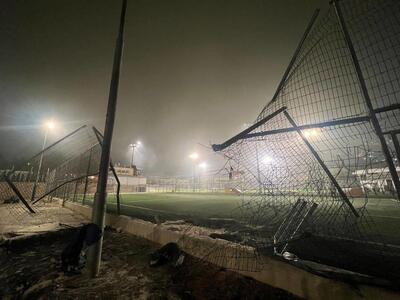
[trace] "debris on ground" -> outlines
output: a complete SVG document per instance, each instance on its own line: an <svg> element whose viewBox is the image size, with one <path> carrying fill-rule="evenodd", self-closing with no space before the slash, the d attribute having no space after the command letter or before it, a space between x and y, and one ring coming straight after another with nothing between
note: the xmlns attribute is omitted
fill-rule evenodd
<svg viewBox="0 0 400 300"><path fill-rule="evenodd" d="M150 266L158 266L163 265L169 263L176 267L182 264L184 260L184 255L177 244L172 242L166 244L159 249L152 253L150 259Z"/></svg>
<svg viewBox="0 0 400 300"><path fill-rule="evenodd" d="M75 228L65 228L57 231L29 237L4 244L0 248L0 299L176 299L297 299L296 297L282 290L268 286L237 274L204 262L190 256L186 255L182 264L178 266L169 263L153 268L148 265L151 254L161 250L160 246L144 239L129 234L108 229L104 233L104 239L101 269L98 278L90 279L85 270L80 274L69 276L62 272L61 257L62 251L79 230Z"/></svg>

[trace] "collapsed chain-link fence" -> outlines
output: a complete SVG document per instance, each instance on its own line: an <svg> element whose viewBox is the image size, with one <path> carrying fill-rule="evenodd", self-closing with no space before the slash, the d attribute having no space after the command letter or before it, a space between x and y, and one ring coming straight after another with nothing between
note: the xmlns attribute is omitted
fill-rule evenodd
<svg viewBox="0 0 400 300"><path fill-rule="evenodd" d="M400 128L400 58L398 51L400 44L400 1L363 0L333 1L326 14L308 28L273 98L264 108L252 126L221 145L213 145L214 151L221 151L233 168L241 177L242 203L240 207L242 224L252 229L250 236L243 234L241 243L249 245L262 252L289 256L293 253L301 258L321 262L351 270L386 277L399 277L400 273L393 266L399 259L399 247L394 245L399 243L397 232L384 224L393 220L385 219L384 203L391 203L393 211L399 211L398 201L400 193L398 176L399 170L399 155L398 136ZM399 213L394 219L399 220Z"/></svg>
<svg viewBox="0 0 400 300"><path fill-rule="evenodd" d="M171 178L149 177L146 183L133 187L128 184L122 188L121 201L116 201L121 187L118 177L109 179L108 210L160 223L184 234L178 243L186 249L199 248L191 237L205 235L216 239L201 255L204 260L233 269L248 271L260 271L265 255L276 255L294 261L298 258L389 279L399 279L400 275L397 265L400 261L400 237L397 233L400 219L399 195L400 189L398 176L400 155L399 134L400 58L397 53L400 46L400 2L387 0L348 0L332 2L329 10L319 19L314 16L272 100L265 106L252 126L221 145L213 145L214 150L222 153L228 160L223 172L212 176L175 177ZM33 210L37 213L45 202L54 197L88 204L92 203L97 183L101 136L98 131L83 127L44 150L16 171L5 174L0 193L3 201L9 202L11 212L17 215ZM158 196L151 195L150 202L135 195L144 191L163 194L157 203L152 201Z"/></svg>
<svg viewBox="0 0 400 300"><path fill-rule="evenodd" d="M18 218L24 218L28 216L38 219L38 215L46 213L46 204L56 198L63 201L72 201L91 205L97 185L97 177L101 152L101 145L102 137L96 129L86 126L82 126L58 141L50 145L34 156L13 170L3 172L0 184L0 203L7 205L9 213ZM107 190L111 195L117 192L118 184L111 184L118 179L115 173L110 178L110 183Z"/></svg>

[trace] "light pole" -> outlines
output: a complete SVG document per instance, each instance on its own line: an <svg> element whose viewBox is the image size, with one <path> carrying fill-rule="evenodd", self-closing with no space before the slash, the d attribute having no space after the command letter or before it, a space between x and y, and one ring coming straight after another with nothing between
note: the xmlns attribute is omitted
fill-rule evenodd
<svg viewBox="0 0 400 300"><path fill-rule="evenodd" d="M142 142L138 141L137 142L132 144L132 143L128 146L132 149L131 162L131 166L133 169L134 163L134 156L136 147L138 147L142 144L140 143Z"/></svg>
<svg viewBox="0 0 400 300"><path fill-rule="evenodd" d="M197 161L199 157L198 153L195 152L191 154L190 153L189 158L192 160L193 164L193 185L192 187L194 193L195 191L195 175L196 161Z"/></svg>
<svg viewBox="0 0 400 300"><path fill-rule="evenodd" d="M103 233L105 222L107 188L107 184L110 161L110 155L117 101L120 71L123 46L123 38L127 0L123 0L122 5L119 30L114 53L114 58L112 74L109 92L107 111L102 148L97 187L92 212L92 222L97 225L101 232ZM103 238L102 233L99 239L93 244L88 247L87 267L89 272L90 277L97 277L100 267Z"/></svg>
<svg viewBox="0 0 400 300"><path fill-rule="evenodd" d="M42 166L44 151L46 145L48 132L56 127L54 121L50 120L44 124L45 128L45 132L44 137L41 154L40 156L37 174L36 179L34 183L31 197L31 201L34 201L35 196L36 192L37 185L39 181L40 177L40 174Z"/></svg>
<svg viewBox="0 0 400 300"><path fill-rule="evenodd" d="M205 173L207 168L207 164L206 162L202 162L198 165L199 167L203 172L204 173ZM200 171L198 176L199 188L200 193L201 191L202 184L201 180L201 176ZM205 175L204 178L206 178ZM207 190L207 185L206 188Z"/></svg>

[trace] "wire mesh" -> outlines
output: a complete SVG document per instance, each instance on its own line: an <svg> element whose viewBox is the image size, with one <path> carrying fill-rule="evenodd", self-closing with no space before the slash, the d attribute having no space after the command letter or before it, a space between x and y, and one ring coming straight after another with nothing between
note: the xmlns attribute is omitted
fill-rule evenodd
<svg viewBox="0 0 400 300"><path fill-rule="evenodd" d="M399 242L395 232L388 228L376 214L379 204L393 202L397 196L393 179L388 169L388 159L392 161L399 170L395 147L390 135L385 136L392 155L386 159L376 132L369 119L371 113L368 109L345 37L333 4L326 14L319 19L305 40L276 98L265 106L254 123L258 122L284 107L286 113L280 113L222 151L241 179L242 202L239 209L242 223L255 229L250 240L243 237L242 242L266 254L270 253L273 247L291 251L300 257L382 277L399 276L392 264L399 259L399 248L392 245ZM399 129L400 58L397 53L400 43L400 3L396 1L349 1L336 1L341 7L367 86L379 124L385 133ZM315 211L305 219L306 207L295 207L300 199L314 204ZM391 209L398 212L400 208L396 203ZM376 268L376 259L383 263L380 268ZM279 245L274 237L279 232ZM371 261L375 261L375 268L371 267ZM380 214L388 213L381 209Z"/></svg>
<svg viewBox="0 0 400 300"><path fill-rule="evenodd" d="M226 192L232 184L232 179L229 179L229 170L222 169L216 172L215 171L196 173L190 176L146 176L146 185L145 187L147 192L156 193L164 193L168 192L181 193L222 193ZM239 181L237 184L240 185Z"/></svg>
<svg viewBox="0 0 400 300"><path fill-rule="evenodd" d="M168 208L168 201L141 207L140 200L130 201L130 196L121 195L122 213L165 225L183 233L178 243L184 248L197 253L204 260L226 268L248 271L259 271L263 266L263 260L266 255L293 253L299 258L385 278L398 279L400 274L396 267L400 261L398 228L400 217L400 208L396 199L396 189L388 167L389 159L399 171L399 148L396 144L400 130L399 114L400 74L400 58L397 54L400 44L400 2L387 0L349 0L336 2L341 8L375 112L368 109L345 37L333 5L315 24L302 45L276 97L264 107L253 124L282 109L286 109L221 151L228 161L223 172L212 176L175 177L171 178L149 177L146 184L140 183L140 189L126 189L127 194L141 192L144 187L149 192L178 194L193 193L190 197L198 213L185 210L176 199ZM36 156L21 168L24 173L7 175L35 211L44 201L53 197L90 204L96 188L100 149L98 138L90 129L85 127ZM223 199L221 207L213 204L211 213L203 215L201 205L210 209L212 200L220 201L219 196L212 196L205 204L197 203L194 193L231 194L239 204L227 214L228 200ZM371 113L376 114L390 150L390 156L386 158L380 141L370 120ZM8 203L11 212L17 216L27 213L27 207L20 202ZM6 184L1 184L0 192L4 199L11 199L15 192ZM214 237L207 248L202 246L199 236ZM116 182L110 178L108 193L116 193ZM108 196L108 210L113 211L115 202Z"/></svg>
<svg viewBox="0 0 400 300"><path fill-rule="evenodd" d="M98 172L101 149L97 138L92 129L86 126L80 128L46 148L18 167L14 170L3 174L3 180L0 185L0 193L2 202L8 206L8 210L10 214L18 218L24 218L28 215L33 218L45 210L46 202L51 201L53 197L67 201L84 201L86 196L95 189L96 183L96 176Z"/></svg>

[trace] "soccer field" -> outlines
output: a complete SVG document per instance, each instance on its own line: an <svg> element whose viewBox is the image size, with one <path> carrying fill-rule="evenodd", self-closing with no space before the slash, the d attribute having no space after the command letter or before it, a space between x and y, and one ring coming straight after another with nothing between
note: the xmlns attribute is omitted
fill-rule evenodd
<svg viewBox="0 0 400 300"><path fill-rule="evenodd" d="M236 195L231 195L220 193L134 193L132 194L121 194L121 214L153 221L158 217L161 221L182 219L189 220L222 219L229 218L238 219L242 214L240 207L245 200L246 202L246 196ZM393 199L369 198L367 206L368 212L381 234L393 243L400 244L400 234L397 232L400 225L400 203ZM116 199L114 194L109 194L107 202L107 208L109 212L116 212ZM361 207L364 203L364 199L354 199L353 203L355 207ZM89 202L93 201L88 197Z"/></svg>
<svg viewBox="0 0 400 300"><path fill-rule="evenodd" d="M181 215L188 215L209 218L228 218L235 214L235 209L239 207L242 201L242 197L235 195L201 193L200 193L143 193L139 194L121 194L121 203L125 206L133 206L139 208L143 208L156 211L165 212ZM115 198L113 198L111 203L115 204Z"/></svg>
<svg viewBox="0 0 400 300"><path fill-rule="evenodd" d="M121 203L125 206L131 206L174 213L192 214L207 217L227 217L235 214L234 210L238 208L244 200L250 200L250 197L239 195L232 195L220 193L143 193L121 194ZM369 198L367 208L371 216L400 219L400 203L394 199L382 198ZM357 208L364 204L364 199L358 199L354 199L353 205ZM109 195L108 202L113 207L116 203L115 195Z"/></svg>

